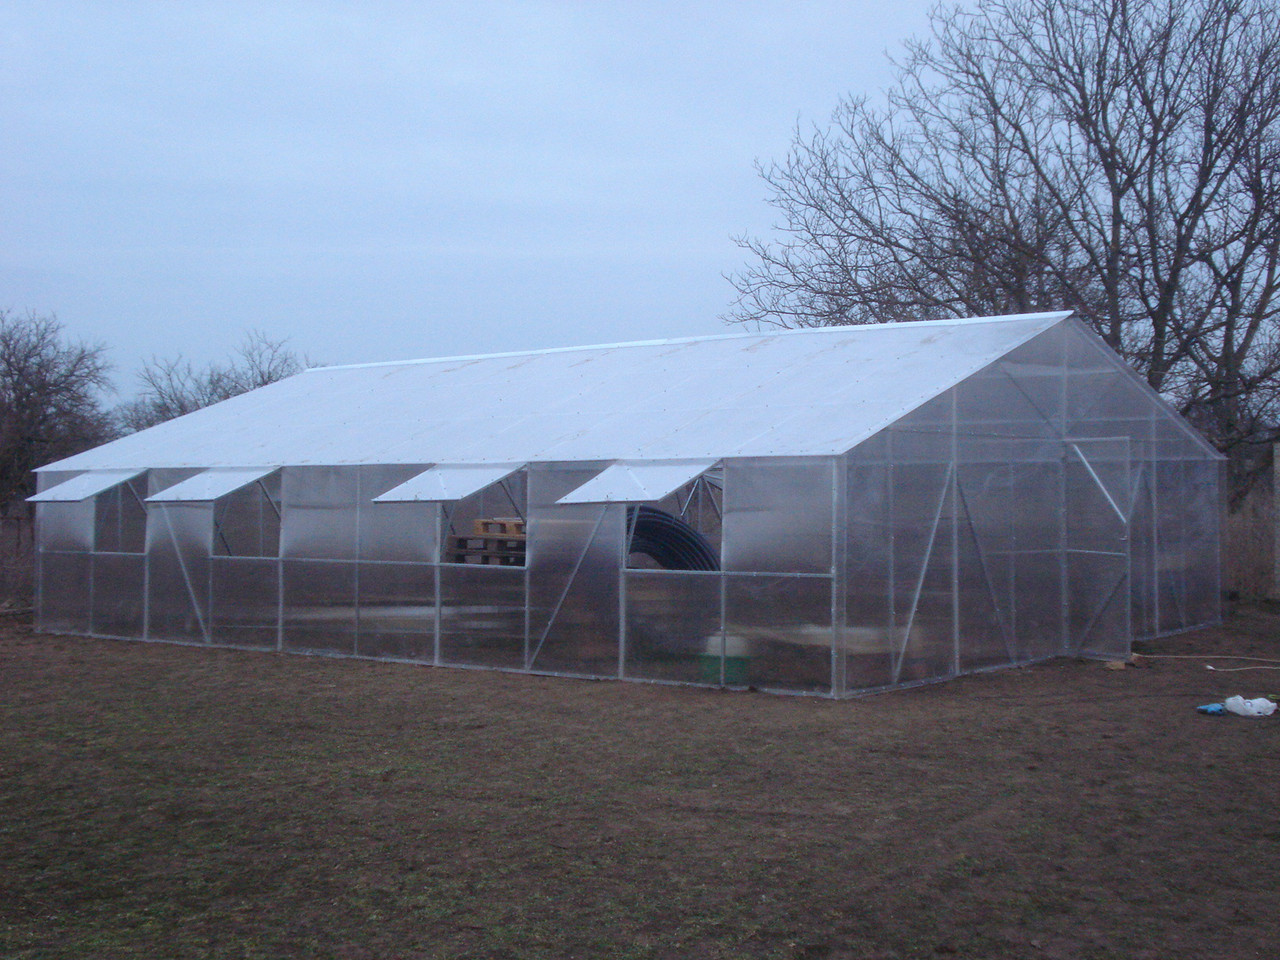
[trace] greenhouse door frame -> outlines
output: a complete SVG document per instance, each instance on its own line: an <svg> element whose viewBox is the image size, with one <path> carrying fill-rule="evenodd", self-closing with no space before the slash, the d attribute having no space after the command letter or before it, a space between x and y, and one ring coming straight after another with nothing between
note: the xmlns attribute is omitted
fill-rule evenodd
<svg viewBox="0 0 1280 960"><path fill-rule="evenodd" d="M959 475L959 460L948 462L937 491L927 503L930 519L922 529L921 553L907 567L891 557L893 568L909 577L901 609L890 587L890 618L898 638L892 648L891 685L912 680L902 673L912 647L935 558L947 568L943 574L949 582L950 650L940 642L916 653L933 658L936 671L921 679L966 672L965 660L978 652L965 644L962 607L977 597L961 595L961 578L985 588L994 619L989 641L993 649L1002 640L1007 656L999 665L1036 661L1062 655L1113 658L1128 656L1131 642L1130 531L1135 499L1129 437L1065 437L1050 439L1012 439L1009 454L1024 445L1031 458L1011 456L1002 472L1012 485L1026 465L1016 496L1010 487L1010 508L1003 531L993 538L980 535L980 524L991 525L990 504L979 514ZM961 572L960 542L973 542L975 568ZM942 601L936 598L932 620L937 630ZM997 573L1002 557L1007 558L1004 574ZM993 659L978 667L997 665ZM949 654L949 673L943 666Z"/></svg>
<svg viewBox="0 0 1280 960"><path fill-rule="evenodd" d="M1107 657L1128 656L1132 640L1130 531L1135 502L1132 461L1129 437L1063 437L1064 454L1059 503L1062 532L1062 566L1063 654Z"/></svg>

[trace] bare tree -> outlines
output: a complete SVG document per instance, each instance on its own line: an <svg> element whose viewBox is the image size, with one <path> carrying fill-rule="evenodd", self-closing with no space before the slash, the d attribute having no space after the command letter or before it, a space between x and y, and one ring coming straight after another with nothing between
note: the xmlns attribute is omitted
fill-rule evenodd
<svg viewBox="0 0 1280 960"><path fill-rule="evenodd" d="M100 404L100 395L109 385L104 345L68 342L56 317L0 311L0 514L9 503L34 493L33 470L46 463L70 455L112 438L111 420Z"/></svg>
<svg viewBox="0 0 1280 960"><path fill-rule="evenodd" d="M171 359L153 358L144 365L138 376L142 388L139 397L121 406L116 414L126 431L141 430L301 372L307 366L303 359L287 347L287 340L273 340L261 331L250 331L235 351L233 358L225 364L211 364L199 370L181 356Z"/></svg>
<svg viewBox="0 0 1280 960"><path fill-rule="evenodd" d="M739 294L730 320L808 326L1065 308L1074 310L1227 452L1276 440L1280 405L1280 333L1276 325L1280 272L1280 18L1270 0L979 0L974 9L936 8L929 39L908 44L882 108L862 98L843 101L828 128L797 136L786 161L761 169L784 219L779 240L741 239L754 263L732 278Z"/></svg>

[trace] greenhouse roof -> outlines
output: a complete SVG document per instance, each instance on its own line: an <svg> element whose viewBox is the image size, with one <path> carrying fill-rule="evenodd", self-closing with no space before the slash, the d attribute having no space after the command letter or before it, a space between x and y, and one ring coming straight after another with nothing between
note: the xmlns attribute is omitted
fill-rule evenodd
<svg viewBox="0 0 1280 960"><path fill-rule="evenodd" d="M1062 312L1005 317L822 328L314 369L44 467L48 470L243 467L377 463L495 464L604 460L691 460L751 456L832 455L843 452L1070 315Z"/></svg>

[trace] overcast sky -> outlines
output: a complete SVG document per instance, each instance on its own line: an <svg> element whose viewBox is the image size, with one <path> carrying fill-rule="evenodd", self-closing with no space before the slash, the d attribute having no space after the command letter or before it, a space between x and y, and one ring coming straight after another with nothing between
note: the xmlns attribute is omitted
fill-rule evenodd
<svg viewBox="0 0 1280 960"><path fill-rule="evenodd" d="M315 361L331 364L720 333L733 290L723 277L745 261L732 236L767 234L774 217L753 164L784 156L796 124L824 123L844 93L877 93L891 78L885 52L926 31L926 0L750 3L580 2L83 2L0 0L0 130L0 308L56 314L75 336L108 344L125 395L142 358L183 354L201 362L224 356L251 327L284 338Z"/></svg>

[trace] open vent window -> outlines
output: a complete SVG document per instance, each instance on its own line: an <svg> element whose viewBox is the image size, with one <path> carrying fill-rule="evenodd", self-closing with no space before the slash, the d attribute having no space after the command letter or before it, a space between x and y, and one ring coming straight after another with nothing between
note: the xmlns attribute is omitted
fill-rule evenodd
<svg viewBox="0 0 1280 960"><path fill-rule="evenodd" d="M723 512L723 471L714 460L681 460L673 461L616 461L592 479L560 499L560 504L589 503L627 503L625 548L628 568L709 571L720 570L720 547Z"/></svg>
<svg viewBox="0 0 1280 960"><path fill-rule="evenodd" d="M147 502L161 507L191 504L212 504L213 532L212 552L214 556L230 557L275 558L280 553L281 499L280 471L276 468L217 468L207 470L179 482L147 498Z"/></svg>
<svg viewBox="0 0 1280 960"><path fill-rule="evenodd" d="M528 510L527 475L523 470L514 472L466 497L443 504L442 526L444 535L440 560L444 563L524 567L527 561L527 526Z"/></svg>
<svg viewBox="0 0 1280 960"><path fill-rule="evenodd" d="M699 476L657 502L632 504L627 510L627 567L631 569L655 569L709 571L719 570L723 519L723 472L717 469Z"/></svg>
<svg viewBox="0 0 1280 960"><path fill-rule="evenodd" d="M144 501L146 490L146 479L144 474L109 488L95 496L94 513L94 551L98 553L141 554L145 553L147 516Z"/></svg>
<svg viewBox="0 0 1280 960"><path fill-rule="evenodd" d="M440 561L447 564L522 567L526 565L526 530L528 511L527 474L520 463L490 463L486 464L436 464L375 498L373 503L438 503L441 509L442 533Z"/></svg>
<svg viewBox="0 0 1280 960"><path fill-rule="evenodd" d="M279 556L281 519L281 493L280 474L276 472L227 494L214 502L213 521L213 552L215 556L273 558Z"/></svg>

